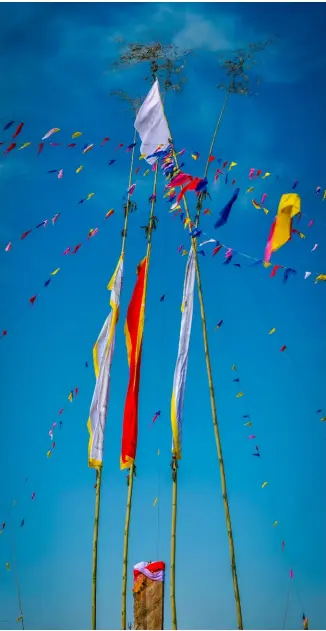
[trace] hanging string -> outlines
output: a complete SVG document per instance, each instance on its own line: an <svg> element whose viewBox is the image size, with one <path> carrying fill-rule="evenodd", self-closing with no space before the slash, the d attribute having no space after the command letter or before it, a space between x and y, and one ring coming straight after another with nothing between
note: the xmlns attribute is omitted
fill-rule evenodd
<svg viewBox="0 0 326 631"><path fill-rule="evenodd" d="M291 590L292 583L292 579L290 578L289 588L288 589L286 603L284 615L283 619L282 630L286 629L285 628L288 612L290 602Z"/></svg>
<svg viewBox="0 0 326 631"><path fill-rule="evenodd" d="M22 630L24 630L24 618L22 606L21 594L18 573L16 559L15 549L14 532L14 528L12 522L11 516L10 515L9 524L11 535L12 557L13 562L14 572L16 586L18 603L19 607L20 615L16 622L20 621Z"/></svg>

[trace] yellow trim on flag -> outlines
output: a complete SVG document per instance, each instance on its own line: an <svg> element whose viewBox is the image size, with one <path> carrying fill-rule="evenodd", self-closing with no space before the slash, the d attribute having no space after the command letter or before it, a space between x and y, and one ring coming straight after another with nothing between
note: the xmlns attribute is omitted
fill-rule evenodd
<svg viewBox="0 0 326 631"><path fill-rule="evenodd" d="M176 405L175 394L173 391L171 401L171 420L173 440L173 447L172 451L176 458L177 459L181 459L181 452L179 442L179 432Z"/></svg>

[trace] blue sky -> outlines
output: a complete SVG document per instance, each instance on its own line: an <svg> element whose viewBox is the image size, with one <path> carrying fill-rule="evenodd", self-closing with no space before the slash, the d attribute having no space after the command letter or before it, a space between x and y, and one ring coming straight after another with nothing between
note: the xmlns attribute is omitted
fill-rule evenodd
<svg viewBox="0 0 326 631"><path fill-rule="evenodd" d="M315 410L325 407L323 392L326 344L324 330L325 286L304 280L304 271L325 272L325 205L315 194L316 187L326 188L324 154L326 93L323 78L325 71L324 30L325 10L322 4L162 4L2 4L0 10L1 130L9 120L24 121L21 143L31 141L33 146L0 159L1 209L1 328L9 331L1 343L1 523L7 519L8 506L16 499L13 517L26 629L86 629L90 627L92 538L94 505L94 474L87 466L87 419L94 383L90 352L109 309L106 285L119 257L123 197L126 193L129 153L114 151L119 142L132 143L133 119L109 93L119 87L134 95L147 93L146 68L112 71L117 54L116 37L144 42L154 38L197 49L184 68L188 79L183 95L167 95L166 109L177 147L201 152L197 163L186 153L185 168L195 175L202 175L210 140L223 97L215 87L221 80L216 54L280 33L276 46L261 55L256 73L262 78L257 99L230 98L214 155L239 162L233 172L241 192L226 226L214 233L214 218L232 194L230 185L210 183L212 217L203 217L203 230L238 251L262 259L269 228L280 198L298 178L304 216L299 227L308 238L295 238L272 259L299 272L283 286L281 272L272 280L267 269L248 267L245 257L235 257L242 267L222 266L222 255L200 259L220 428L223 445L245 628L274 630L282 625L291 567L295 575L286 628L299 628L304 607L312 629L323 628L326 622L325 477L325 428ZM156 211L160 221L154 237L149 282L139 409L140 422L129 559L128 620L132 621L132 566L140 560L169 559L171 506L170 452L171 440L169 409L180 322L180 308L185 262L176 249L188 239L179 220L173 221L159 193ZM179 628L234 629L236 622L224 518L203 351L199 306L196 297L184 413L183 459L180 466L177 548L177 607ZM134 282L136 266L146 250L141 226L146 222L152 179L136 176L137 213L130 217L120 323L117 335L105 449L99 559L98 628L119 628L120 616L123 529L127 488L125 473L119 471L122 416L128 377L123 325ZM15 628L18 611L13 575L4 568L11 555L7 529L0 539L0 619L2 628ZM53 140L69 144L73 131L83 131L82 141L96 143L93 151L82 157L80 148L46 147L39 157L35 151L41 137L53 126L62 130ZM256 184L257 197L267 191L268 216L254 209L246 192L251 166L280 175ZM62 259L62 250L86 240L89 229L98 226L111 206L116 213L75 257ZM3 252L4 244L58 212L62 213L57 225L34 231L24 242L15 241L11 253ZM64 423L51 461L45 457L50 445L48 431L64 406ZM254 458L241 415L251 413L262 458ZM231 365L236 363L245 397L237 400ZM51 270L62 267L47 289L41 290ZM168 576L164 626L170 627ZM71 406L66 396L77 385L79 396ZM64 168L62 181L46 171ZM160 477L159 513L153 505ZM162 417L148 430L153 415L160 408ZM76 203L91 191L95 197L83 205ZM33 308L27 300L42 290ZM104 136L112 139L103 149L98 146ZM79 164L85 164L81 175L74 174ZM218 332L214 327L221 318L225 322ZM11 129L0 140L10 141ZM288 354L278 351L286 343Z"/></svg>

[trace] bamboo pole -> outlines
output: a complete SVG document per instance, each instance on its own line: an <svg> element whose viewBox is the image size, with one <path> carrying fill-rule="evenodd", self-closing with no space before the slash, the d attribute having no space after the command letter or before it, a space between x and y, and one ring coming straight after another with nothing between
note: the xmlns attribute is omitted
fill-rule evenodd
<svg viewBox="0 0 326 631"><path fill-rule="evenodd" d="M92 630L96 630L97 610L97 570L98 548L98 537L100 513L100 499L102 476L102 467L97 467L96 472L95 499L95 512L93 536L92 572ZM127 233L129 215L130 197L129 192L128 195L125 210L124 224L122 234L121 256L124 256ZM135 146L132 149L131 159L128 182L128 191L131 185L133 169ZM133 143L136 139L136 130L135 130Z"/></svg>
<svg viewBox="0 0 326 631"><path fill-rule="evenodd" d="M214 434L218 458L222 493L226 524L228 536L230 558L237 617L238 629L243 629L242 615L240 595L237 576L236 562L231 520L227 491L226 478L221 441L219 430L214 388L209 350L206 319L198 256L196 247L197 243L196 238L192 238L196 275L197 282L201 316L206 367L210 396ZM190 215L186 195L183 200L187 217L190 221ZM225 101L223 110L219 120L220 125L227 100ZM175 162L178 168L178 159L174 151ZM217 126L215 137L218 131ZM170 138L173 138L170 131Z"/></svg>
<svg viewBox="0 0 326 631"><path fill-rule="evenodd" d="M206 178L209 169L210 161L214 148L216 139L222 120L228 101L230 93L230 90L228 89L223 103L213 135L208 155L204 173L204 178ZM200 220L200 215L202 208L202 204L204 196L200 194L197 205L197 211L195 221L195 225L197 228Z"/></svg>
<svg viewBox="0 0 326 631"><path fill-rule="evenodd" d="M130 194L128 193L126 207L124 225L122 233L122 242L121 255L124 256L125 250L125 246L127 235L128 222L129 214L130 198ZM135 145L132 149L131 161L129 173L128 186L128 192L132 183L133 166L134 164ZM136 141L136 128L134 131L134 136L133 143L137 142Z"/></svg>
<svg viewBox="0 0 326 631"><path fill-rule="evenodd" d="M175 570L176 548L176 534L177 512L177 475L178 463L174 456L171 463L172 475L172 516L171 539L171 547L170 570L170 595L171 611L172 627L173 631L177 630L177 613L176 608L175 585Z"/></svg>
<svg viewBox="0 0 326 631"><path fill-rule="evenodd" d="M133 485L133 480L135 472L135 467L134 463L132 463L129 470L128 479L128 492L127 499L126 516L124 532L123 564L122 587L122 624L121 628L126 630L127 618L126 608L127 592L128 551L129 541L129 532L131 512L132 499Z"/></svg>
<svg viewBox="0 0 326 631"><path fill-rule="evenodd" d="M10 529L11 533L11 538L12 556L14 569L14 573L17 593L18 602L20 614L19 619L20 617L21 627L23 631L24 631L24 618L22 604L20 589L18 573L16 559L15 549L14 534L14 530L11 518L9 518Z"/></svg>
<svg viewBox="0 0 326 631"><path fill-rule="evenodd" d="M123 561L122 584L122 595L121 618L121 629L126 631L127 625L127 615L126 611L127 591L128 565L129 530L130 526L133 486L133 480L135 473L135 463L132 463L130 467L128 478L128 489L126 513L124 533ZM154 214L156 199L156 195L158 171L158 165L156 165L152 194L153 195L147 229L147 247L146 254L147 262L145 271L144 286L144 302L146 307L147 286L148 282L148 275L152 243L152 233L155 219ZM144 308L144 319L145 317L145 306Z"/></svg>
<svg viewBox="0 0 326 631"><path fill-rule="evenodd" d="M96 468L95 502L95 516L94 520L93 543L92 570L92 630L96 630L97 602L97 569L98 547L98 534L99 528L100 506L101 478L102 480L102 467Z"/></svg>

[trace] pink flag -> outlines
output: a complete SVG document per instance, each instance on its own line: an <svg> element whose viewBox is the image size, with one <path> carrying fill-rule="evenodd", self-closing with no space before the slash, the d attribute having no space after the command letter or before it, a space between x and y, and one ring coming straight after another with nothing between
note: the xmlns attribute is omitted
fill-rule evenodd
<svg viewBox="0 0 326 631"><path fill-rule="evenodd" d="M261 204L263 204L267 196L266 192L265 194L264 192L261 199Z"/></svg>
<svg viewBox="0 0 326 631"><path fill-rule="evenodd" d="M311 227L313 225L314 221L313 219L308 223L308 227Z"/></svg>
<svg viewBox="0 0 326 631"><path fill-rule="evenodd" d="M58 173L58 179L62 179L63 175L63 171L64 173L63 169L60 169Z"/></svg>
<svg viewBox="0 0 326 631"><path fill-rule="evenodd" d="M54 225L58 219L60 215L60 213L57 213L52 219L52 224Z"/></svg>
<svg viewBox="0 0 326 631"><path fill-rule="evenodd" d="M69 253L71 249L70 246L63 252L62 256L63 254L63 256L68 254Z"/></svg>
<svg viewBox="0 0 326 631"><path fill-rule="evenodd" d="M9 242L5 248L5 251L8 252L12 249L12 242Z"/></svg>
<svg viewBox="0 0 326 631"><path fill-rule="evenodd" d="M136 187L136 184L132 184L134 185L130 185L132 186L128 189L127 194L131 196L134 191Z"/></svg>
<svg viewBox="0 0 326 631"><path fill-rule="evenodd" d="M251 168L249 172L249 179L253 179L255 173L255 169L253 168Z"/></svg>
<svg viewBox="0 0 326 631"><path fill-rule="evenodd" d="M294 578L293 577L293 571L291 568L290 573L290 579Z"/></svg>

